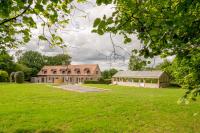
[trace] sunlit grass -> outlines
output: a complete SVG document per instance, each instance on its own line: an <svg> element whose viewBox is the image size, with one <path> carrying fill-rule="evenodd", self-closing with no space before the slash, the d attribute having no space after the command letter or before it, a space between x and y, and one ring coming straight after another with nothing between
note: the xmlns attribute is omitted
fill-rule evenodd
<svg viewBox="0 0 200 133"><path fill-rule="evenodd" d="M88 85L101 88L110 89L110 91L108 91L97 93L82 93L66 91L43 84L8 84L4 83L0 85L0 132L15 132L19 133L24 132L53 132L57 133L70 132L95 132L100 133L104 132L106 133L110 132L153 133L157 132L160 133L169 133L173 132L178 133L200 133L200 107L200 101L194 102L187 105L178 105L177 102L178 98L184 94L184 90L180 89L148 89L140 88L105 85Z"/></svg>

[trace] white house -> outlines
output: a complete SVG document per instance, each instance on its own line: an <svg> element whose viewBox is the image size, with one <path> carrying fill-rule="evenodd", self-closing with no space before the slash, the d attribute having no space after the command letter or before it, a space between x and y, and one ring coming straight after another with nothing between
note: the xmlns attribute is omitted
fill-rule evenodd
<svg viewBox="0 0 200 133"><path fill-rule="evenodd" d="M165 72L161 71L119 71L119 72L115 74L112 78L112 84L128 86L142 87L149 88L160 88L167 87L169 84L169 77Z"/></svg>

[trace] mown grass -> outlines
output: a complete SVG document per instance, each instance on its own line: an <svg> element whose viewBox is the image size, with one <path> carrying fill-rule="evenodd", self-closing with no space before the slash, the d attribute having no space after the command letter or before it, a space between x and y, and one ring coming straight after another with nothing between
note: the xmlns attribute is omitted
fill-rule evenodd
<svg viewBox="0 0 200 133"><path fill-rule="evenodd" d="M0 132L11 133L36 132L47 133L83 132L110 133L114 132L147 133L200 133L200 101L194 102L187 105L178 105L177 102L178 98L184 94L184 90L178 89L149 89L117 86L105 85L88 85L111 90L109 91L98 93L81 93L66 91L42 84L7 84L0 84Z"/></svg>

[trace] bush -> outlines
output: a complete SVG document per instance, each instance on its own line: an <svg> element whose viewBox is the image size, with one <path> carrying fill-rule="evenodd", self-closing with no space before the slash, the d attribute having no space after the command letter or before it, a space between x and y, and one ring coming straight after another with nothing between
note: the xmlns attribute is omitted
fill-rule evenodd
<svg viewBox="0 0 200 133"><path fill-rule="evenodd" d="M172 82L168 85L171 87L180 88L181 86L175 82Z"/></svg>
<svg viewBox="0 0 200 133"><path fill-rule="evenodd" d="M12 72L10 75L10 82L15 82L15 72Z"/></svg>
<svg viewBox="0 0 200 133"><path fill-rule="evenodd" d="M99 79L98 81L94 80L88 80L84 81L84 84L111 84L111 79L101 79L103 78Z"/></svg>
<svg viewBox="0 0 200 133"><path fill-rule="evenodd" d="M19 71L15 73L15 82L18 83L23 83L24 81L24 73L21 71Z"/></svg>
<svg viewBox="0 0 200 133"><path fill-rule="evenodd" d="M22 64L17 63L15 69L15 71L20 71L24 72L24 80L26 81L30 81L31 78L32 68L28 68L28 67Z"/></svg>
<svg viewBox="0 0 200 133"><path fill-rule="evenodd" d="M7 72L2 70L0 70L0 82L7 82L9 77Z"/></svg>

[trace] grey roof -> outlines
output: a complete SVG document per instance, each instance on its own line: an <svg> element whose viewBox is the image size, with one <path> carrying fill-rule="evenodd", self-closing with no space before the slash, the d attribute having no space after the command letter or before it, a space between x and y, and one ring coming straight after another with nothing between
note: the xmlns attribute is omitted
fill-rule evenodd
<svg viewBox="0 0 200 133"><path fill-rule="evenodd" d="M120 71L113 76L114 77L118 77L133 78L158 78L165 72L161 71Z"/></svg>

